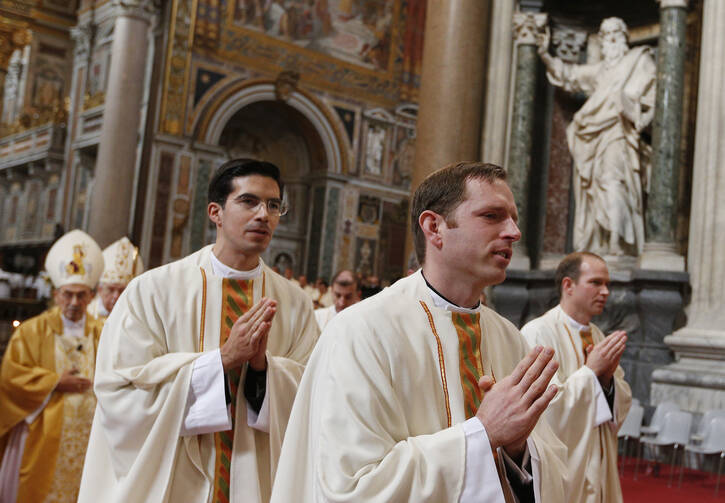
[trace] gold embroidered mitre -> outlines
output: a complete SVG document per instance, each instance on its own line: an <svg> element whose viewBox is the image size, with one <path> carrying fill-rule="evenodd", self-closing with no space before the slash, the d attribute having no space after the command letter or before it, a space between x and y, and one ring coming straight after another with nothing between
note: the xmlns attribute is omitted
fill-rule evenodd
<svg viewBox="0 0 725 503"><path fill-rule="evenodd" d="M103 270L104 262L103 254L98 244L85 232L78 230L74 230L67 233L57 240L49 250L45 262L45 268L53 284L57 288L69 284L82 284L94 289Z"/></svg>
<svg viewBox="0 0 725 503"><path fill-rule="evenodd" d="M105 267L103 273L100 279L100 283L113 283L126 285L136 276L140 274L144 271L144 266L138 248L134 246L126 236L109 245L103 252Z"/></svg>

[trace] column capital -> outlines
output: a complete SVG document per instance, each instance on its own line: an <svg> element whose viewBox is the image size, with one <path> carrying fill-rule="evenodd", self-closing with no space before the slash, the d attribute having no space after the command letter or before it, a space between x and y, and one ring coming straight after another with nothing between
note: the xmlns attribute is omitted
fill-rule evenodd
<svg viewBox="0 0 725 503"><path fill-rule="evenodd" d="M689 0L656 0L660 5L660 9L673 8L687 8L688 6Z"/></svg>
<svg viewBox="0 0 725 503"><path fill-rule="evenodd" d="M548 15L545 13L515 12L513 16L513 35L516 44L531 45L536 45L536 35L542 31L548 21Z"/></svg>
<svg viewBox="0 0 725 503"><path fill-rule="evenodd" d="M92 23L88 22L83 24L80 24L72 28L70 34L75 43L74 54L78 57L83 57L90 52L92 45L92 41L95 34L95 27Z"/></svg>
<svg viewBox="0 0 725 503"><path fill-rule="evenodd" d="M130 17L136 18L149 23L151 22L152 18L158 9L157 4L154 0L113 0L113 6L117 16Z"/></svg>
<svg viewBox="0 0 725 503"><path fill-rule="evenodd" d="M555 56L568 63L579 63L580 55L586 44L587 40L587 33L569 28L562 27L554 29L552 33L552 44L555 48Z"/></svg>

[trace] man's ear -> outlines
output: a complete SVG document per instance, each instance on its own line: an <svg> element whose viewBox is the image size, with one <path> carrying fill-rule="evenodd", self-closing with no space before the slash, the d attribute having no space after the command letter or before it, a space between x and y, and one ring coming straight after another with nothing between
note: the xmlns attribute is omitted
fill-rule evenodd
<svg viewBox="0 0 725 503"><path fill-rule="evenodd" d="M430 243L438 249L442 248L442 238L440 234L440 227L443 220L442 216L430 210L424 210L419 217L418 222L426 238L426 242Z"/></svg>
<svg viewBox="0 0 725 503"><path fill-rule="evenodd" d="M210 202L207 207L207 211L209 219L218 226L222 225L221 224L221 213L223 209L219 203L215 202Z"/></svg>
<svg viewBox="0 0 725 503"><path fill-rule="evenodd" d="M564 277L562 281L562 287L561 289L562 293L562 297L566 292L566 294L570 294L571 287L574 285L574 281L569 277Z"/></svg>

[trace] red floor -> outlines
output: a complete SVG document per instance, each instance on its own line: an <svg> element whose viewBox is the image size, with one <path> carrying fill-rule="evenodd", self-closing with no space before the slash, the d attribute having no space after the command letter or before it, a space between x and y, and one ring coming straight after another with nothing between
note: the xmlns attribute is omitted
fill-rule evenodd
<svg viewBox="0 0 725 503"><path fill-rule="evenodd" d="M685 469L681 488L678 488L679 467L675 469L672 480L672 488L667 488L670 472L670 466L662 463L658 476L651 469L649 473L644 473L648 463L640 461L638 476L638 480L633 479L635 463L633 458L626 458L624 473L620 478L625 503L687 503L691 502L704 503L716 502L725 503L725 476L721 476L720 483L720 490L717 497L714 496L716 474Z"/></svg>

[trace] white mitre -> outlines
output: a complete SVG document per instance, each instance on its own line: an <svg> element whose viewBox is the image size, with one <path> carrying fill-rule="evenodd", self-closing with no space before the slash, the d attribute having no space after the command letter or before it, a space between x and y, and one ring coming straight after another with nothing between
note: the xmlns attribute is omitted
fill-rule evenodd
<svg viewBox="0 0 725 503"><path fill-rule="evenodd" d="M126 285L136 276L140 274L144 271L144 266L138 248L134 246L127 237L123 237L110 245L103 251L103 255L105 264L105 268L100 279L100 283L114 283Z"/></svg>
<svg viewBox="0 0 725 503"><path fill-rule="evenodd" d="M45 268L55 288L70 284L82 284L94 289L102 273L104 266L103 254L98 244L85 232L78 230L74 230L67 233L57 240L50 249L45 260Z"/></svg>

